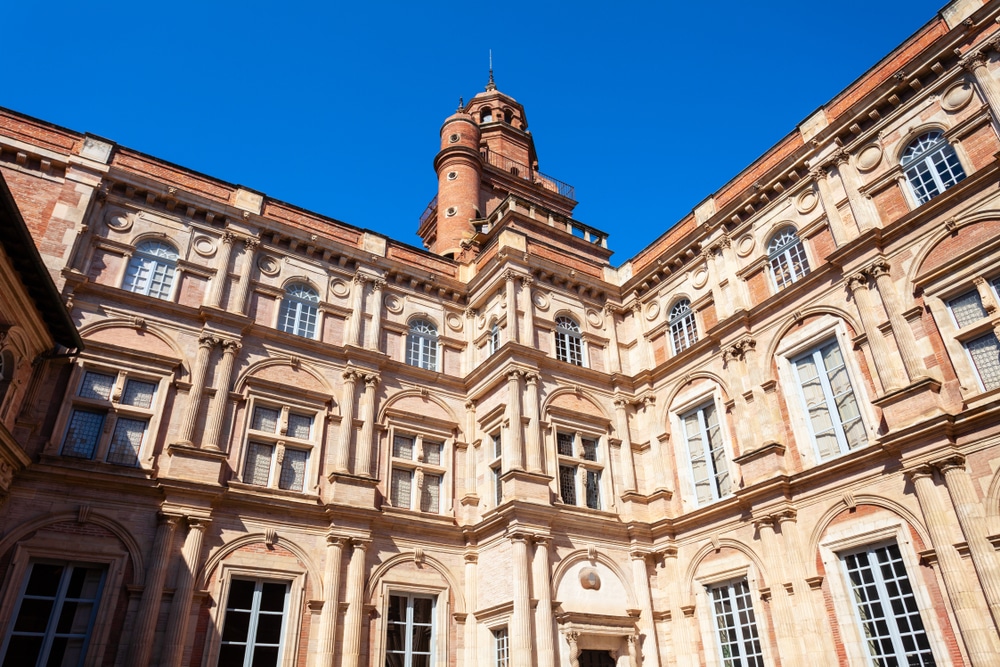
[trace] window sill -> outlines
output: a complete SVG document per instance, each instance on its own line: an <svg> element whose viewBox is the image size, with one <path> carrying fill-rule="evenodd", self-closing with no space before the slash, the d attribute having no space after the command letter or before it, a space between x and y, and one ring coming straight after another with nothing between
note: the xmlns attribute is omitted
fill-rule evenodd
<svg viewBox="0 0 1000 667"><path fill-rule="evenodd" d="M454 524L454 518L449 514L432 513L423 511L405 508L400 508L384 503L381 507L382 513L387 516L393 516L404 518L408 521L421 521L429 524L444 525L450 526Z"/></svg>
<svg viewBox="0 0 1000 667"><path fill-rule="evenodd" d="M111 473L116 475L140 479L151 479L154 471L137 466L125 466L102 461L62 455L43 454L40 458L40 463L65 468L71 468L75 470L90 472Z"/></svg>
<svg viewBox="0 0 1000 667"><path fill-rule="evenodd" d="M306 501L312 503L316 503L320 502L320 497L316 494L309 493L305 491L297 491L285 490L269 487L244 483L236 480L230 480L227 484L230 491L242 495L265 496L269 497L287 499L295 501Z"/></svg>

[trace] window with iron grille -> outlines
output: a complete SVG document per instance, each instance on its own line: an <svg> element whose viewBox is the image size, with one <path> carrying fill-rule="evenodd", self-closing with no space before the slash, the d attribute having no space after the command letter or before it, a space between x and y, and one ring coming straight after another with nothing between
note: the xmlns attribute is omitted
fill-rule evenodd
<svg viewBox="0 0 1000 667"><path fill-rule="evenodd" d="M909 144L904 152L900 162L914 196L919 204L923 204L963 180L966 176L955 150L941 131L933 130L922 134Z"/></svg>
<svg viewBox="0 0 1000 667"><path fill-rule="evenodd" d="M131 292L150 296L168 301L171 297L175 280L178 252L172 245L158 240L142 241L136 248L127 267L123 288Z"/></svg>
<svg viewBox="0 0 1000 667"><path fill-rule="evenodd" d="M296 283L287 286L281 305L278 322L278 329L285 332L311 339L316 338L320 298L318 292L308 285L300 283Z"/></svg>
<svg viewBox="0 0 1000 667"><path fill-rule="evenodd" d="M768 246L769 263L777 290L780 290L802 278L809 273L810 268L804 247L794 228L789 226L782 229L773 235Z"/></svg>
<svg viewBox="0 0 1000 667"><path fill-rule="evenodd" d="M731 494L732 490L729 461L720 426L718 413L714 400L680 416L686 438L691 472L698 505L707 504Z"/></svg>
<svg viewBox="0 0 1000 667"><path fill-rule="evenodd" d="M836 339L831 339L795 358L791 362L797 381L801 403L805 411L810 433L819 459L824 460L844 453L867 444L868 438L844 355Z"/></svg>
<svg viewBox="0 0 1000 667"><path fill-rule="evenodd" d="M670 310L669 325L672 349L675 355L680 353L697 342L698 338L695 317L690 305L690 300L685 299L678 301Z"/></svg>
<svg viewBox="0 0 1000 667"><path fill-rule="evenodd" d="M442 508L442 495L446 470L444 464L444 443L432 437L419 434L393 433L391 454L390 487L389 491L391 506L405 509L412 509L435 514L440 513Z"/></svg>
<svg viewBox="0 0 1000 667"><path fill-rule="evenodd" d="M996 331L979 326L986 324L987 313L978 290L972 289L948 301L947 305L959 330L958 336L974 368L983 389L988 390L1000 388L1000 344ZM1000 278L994 278L990 283L995 293L1000 290Z"/></svg>
<svg viewBox="0 0 1000 667"><path fill-rule="evenodd" d="M135 377L131 371L86 369L82 374L73 399L61 450L63 456L102 460L118 465L134 467L139 464L141 452L147 441L151 422L155 416L154 403L159 385L157 381Z"/></svg>
<svg viewBox="0 0 1000 667"><path fill-rule="evenodd" d="M850 585L856 620L874 665L910 665L920 667L933 667L936 663L899 548L895 543L882 546L867 547L861 550L840 555Z"/></svg>
<svg viewBox="0 0 1000 667"><path fill-rule="evenodd" d="M577 431L557 430L556 437L557 451L559 459L559 480L560 496L564 504L574 505L581 504L591 509L602 509L602 500L601 479L604 465L600 451L600 439Z"/></svg>
<svg viewBox="0 0 1000 667"><path fill-rule="evenodd" d="M317 413L297 406L269 404L255 399L248 419L246 452L244 460L242 482L253 485L301 492L306 490L310 456L316 445L315 421Z"/></svg>
<svg viewBox="0 0 1000 667"><path fill-rule="evenodd" d="M562 316L556 318L555 342L556 356L557 360L579 366L583 366L583 353L582 334L579 324L570 317Z"/></svg>
<svg viewBox="0 0 1000 667"><path fill-rule="evenodd" d="M707 589L711 602L712 613L716 629L716 642L722 664L726 667L763 667L764 663L752 601L752 596L746 578L729 583L712 586Z"/></svg>
<svg viewBox="0 0 1000 667"><path fill-rule="evenodd" d="M435 371L439 370L438 364L439 350L438 331L435 325L426 320L417 319L411 322L407 339L407 356L406 361L410 365L429 370Z"/></svg>

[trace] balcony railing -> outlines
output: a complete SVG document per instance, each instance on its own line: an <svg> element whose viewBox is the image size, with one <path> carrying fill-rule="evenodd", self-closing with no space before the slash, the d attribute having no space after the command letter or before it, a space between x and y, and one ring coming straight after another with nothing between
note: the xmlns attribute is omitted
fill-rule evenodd
<svg viewBox="0 0 1000 667"><path fill-rule="evenodd" d="M485 149L480 152L484 162L505 172L533 183L538 184L547 189L554 191L562 196L575 200L575 188L568 184L529 167L502 154Z"/></svg>
<svg viewBox="0 0 1000 667"><path fill-rule="evenodd" d="M422 226L431 216L435 214L438 204L438 196L435 195L419 218L418 228Z"/></svg>

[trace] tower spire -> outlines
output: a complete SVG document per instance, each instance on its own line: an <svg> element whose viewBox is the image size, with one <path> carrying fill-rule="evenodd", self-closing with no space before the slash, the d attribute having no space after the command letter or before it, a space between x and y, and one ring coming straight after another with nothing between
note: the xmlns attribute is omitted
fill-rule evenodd
<svg viewBox="0 0 1000 667"><path fill-rule="evenodd" d="M489 80L485 90L492 91L496 89L496 86L494 80L493 68L492 57L492 51L490 48L489 53Z"/></svg>

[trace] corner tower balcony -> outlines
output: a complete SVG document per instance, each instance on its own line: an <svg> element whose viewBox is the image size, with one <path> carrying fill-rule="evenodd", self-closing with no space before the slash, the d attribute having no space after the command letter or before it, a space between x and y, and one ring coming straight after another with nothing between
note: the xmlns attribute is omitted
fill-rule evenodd
<svg viewBox="0 0 1000 667"><path fill-rule="evenodd" d="M541 172L512 158L484 147L481 152L484 163L489 166L511 175L541 186L559 195L575 202L575 188L564 182Z"/></svg>

